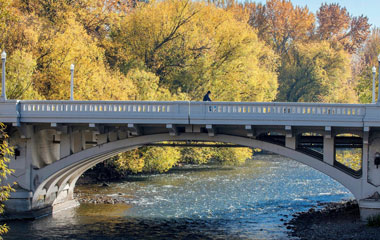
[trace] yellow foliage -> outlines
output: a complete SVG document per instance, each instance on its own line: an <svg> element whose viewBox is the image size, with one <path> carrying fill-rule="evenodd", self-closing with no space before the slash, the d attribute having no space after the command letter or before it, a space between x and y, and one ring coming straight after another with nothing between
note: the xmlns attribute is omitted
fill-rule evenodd
<svg viewBox="0 0 380 240"><path fill-rule="evenodd" d="M20 50L16 50L8 57L7 62L8 65L7 70L6 82L7 80L6 89L8 99L28 99L35 100L41 98L38 93L34 88L33 79L33 74L36 67L36 61L33 57L31 53Z"/></svg>
<svg viewBox="0 0 380 240"><path fill-rule="evenodd" d="M169 89L172 94L186 93L190 99L200 99L208 89L218 98L214 100L235 101L268 101L273 100L276 94L277 82L275 70L277 57L272 50L259 40L248 24L236 20L234 12L216 8L213 4L208 5L202 2L193 2L185 0L170 0L142 4L123 20L120 25L120 29L113 29L112 40L116 43L112 51L122 72L126 73L135 67L144 68L159 77L159 87Z"/></svg>
<svg viewBox="0 0 380 240"><path fill-rule="evenodd" d="M135 87L127 78L107 68L104 62L104 51L96 45L96 41L89 36L81 25L70 18L66 24L62 25L58 31L52 29L41 45L42 51L42 55L38 63L41 67L36 75L35 84L41 94L48 99L69 99L70 95L70 65L75 63L74 96L75 100L122 100L131 99L135 94Z"/></svg>
<svg viewBox="0 0 380 240"><path fill-rule="evenodd" d="M352 169L356 171L359 171L362 167L362 149L358 149L360 148L356 149L336 149L336 161L342 164L347 167Z"/></svg>
<svg viewBox="0 0 380 240"><path fill-rule="evenodd" d="M252 149L248 148L214 148L212 154L212 158L213 160L221 163L227 165L238 165L244 163L247 159L251 159L252 157Z"/></svg>
<svg viewBox="0 0 380 240"><path fill-rule="evenodd" d="M115 162L117 168L123 171L130 171L134 173L142 172L144 165L144 159L140 157L140 151L137 149L133 150L131 150L127 152L119 154L116 161Z"/></svg>
<svg viewBox="0 0 380 240"><path fill-rule="evenodd" d="M125 153L119 154L116 164L117 168L135 173L142 172L142 171L151 172L157 171L160 172L166 172L176 164L180 159L180 153L178 149L170 147L144 147L137 150L132 150Z"/></svg>
<svg viewBox="0 0 380 240"><path fill-rule="evenodd" d="M172 168L180 159L180 153L177 148L167 147L152 147L154 148L149 148L145 151L143 153L143 158L145 163L144 170L145 171L150 172L157 171L161 172L165 172Z"/></svg>
<svg viewBox="0 0 380 240"><path fill-rule="evenodd" d="M8 168L9 160L10 162L9 156L13 156L13 148L8 145L8 134L4 131L6 130L6 126L2 123L0 121L0 186L0 214L4 212L4 207L3 202L7 200L10 196L10 192L15 190L8 184L7 185L1 184L1 183L6 177L15 171L13 170ZM7 225L3 224L1 225L0 226L0 236L8 231L8 229Z"/></svg>

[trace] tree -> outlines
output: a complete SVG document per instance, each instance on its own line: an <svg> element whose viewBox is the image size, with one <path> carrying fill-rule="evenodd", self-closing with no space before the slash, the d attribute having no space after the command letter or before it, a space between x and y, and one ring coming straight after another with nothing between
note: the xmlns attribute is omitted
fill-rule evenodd
<svg viewBox="0 0 380 240"><path fill-rule="evenodd" d="M159 77L159 88L169 89L171 93L180 96L183 92L191 99L201 99L205 91L210 90L221 100L261 101L274 99L276 90L276 55L262 42L257 37L247 24L236 20L233 13L204 3L184 0L170 0L161 2L155 2L148 4L143 4L136 9L121 22L120 27L112 29L111 40L115 43L113 48L108 50L106 54L113 54L113 59L118 59L116 64L122 72L127 74L131 69L138 68L150 72Z"/></svg>
<svg viewBox="0 0 380 240"><path fill-rule="evenodd" d="M291 59L288 61L284 61L280 69L280 77L279 75L280 89L278 99L280 101L307 102L335 102L339 103L346 102L351 103L356 101L356 95L353 89L352 83L350 81L350 56L342 49L338 51L328 42L324 41L305 44L301 43L297 43L291 51Z"/></svg>
<svg viewBox="0 0 380 240"><path fill-rule="evenodd" d="M7 60L7 82L6 89L8 99L31 99L33 100L41 98L38 94L34 88L33 79L33 74L36 67L36 61L31 53L20 50L16 50Z"/></svg>
<svg viewBox="0 0 380 240"><path fill-rule="evenodd" d="M259 37L269 44L281 55L286 54L293 41L306 41L309 37L312 31L313 31L315 18L313 14L309 11L307 7L302 8L298 6L294 7L290 0L267 0L265 4L255 4L253 3L247 4L250 14L249 24L254 28L258 30Z"/></svg>
<svg viewBox="0 0 380 240"><path fill-rule="evenodd" d="M0 123L0 141L1 139L0 146L0 183L9 175L14 172L14 171L8 168L9 159L8 157L13 155L13 149L8 145L8 141L7 140L9 136L6 132L6 126L2 123ZM12 191L14 191L12 187L9 184L5 185L0 184L0 213L3 213L4 209L4 202L9 198L11 190ZM0 226L0 235L4 234L4 233L8 232L9 227L5 224L1 225Z"/></svg>
<svg viewBox="0 0 380 240"><path fill-rule="evenodd" d="M358 54L358 59L355 63L355 71L356 75L355 76L357 83L356 91L359 96L360 103L370 103L372 100L372 67L375 66L378 70L378 61L377 57L380 52L380 28L373 28L371 33L365 43L363 48L361 48Z"/></svg>
<svg viewBox="0 0 380 240"><path fill-rule="evenodd" d="M41 55L37 60L38 67L35 76L35 84L39 93L47 99L69 99L70 95L70 90L69 86L70 76L69 67L73 62L75 65L75 74L74 89L75 99L82 100L104 100L108 99L121 100L132 99L135 94L135 87L126 77L108 68L104 61L104 51L96 45L96 40L92 39L86 32L85 29L72 18L68 18L67 22L49 31L46 37L41 40L40 47Z"/></svg>
<svg viewBox="0 0 380 240"><path fill-rule="evenodd" d="M316 31L318 39L323 40L327 40L342 44L346 50L350 53L354 53L364 43L368 36L370 32L370 25L368 22L368 18L362 15L358 17L352 17L344 7L341 7L338 3L328 4L326 3L322 5L317 13L318 25L317 31Z"/></svg>
<svg viewBox="0 0 380 240"><path fill-rule="evenodd" d="M145 172L166 172L175 165L180 159L180 153L177 148L165 147L144 147L138 150L134 150L124 153L122 153L116 161L117 167L122 170L126 171L130 171L136 173L144 171Z"/></svg>

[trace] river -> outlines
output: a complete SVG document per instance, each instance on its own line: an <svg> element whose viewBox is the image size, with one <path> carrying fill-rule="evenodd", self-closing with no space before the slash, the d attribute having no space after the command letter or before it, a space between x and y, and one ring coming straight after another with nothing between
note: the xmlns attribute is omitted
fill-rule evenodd
<svg viewBox="0 0 380 240"><path fill-rule="evenodd" d="M307 210L321 203L338 201L353 198L352 194L336 181L309 167L277 155L261 155L241 166L228 167L212 166L187 166L173 170L165 174L154 174L133 176L123 182L111 183L108 188L97 185L76 186L79 191L122 198L125 204L82 204L78 207L64 210L53 215L32 221L14 221L7 223L11 228L10 232L3 237L7 239L164 239L290 239L284 223L291 219L294 213Z"/></svg>

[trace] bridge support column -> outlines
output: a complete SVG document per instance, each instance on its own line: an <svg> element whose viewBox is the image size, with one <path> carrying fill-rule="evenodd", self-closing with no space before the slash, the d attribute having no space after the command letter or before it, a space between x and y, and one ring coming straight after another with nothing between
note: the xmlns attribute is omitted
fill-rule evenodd
<svg viewBox="0 0 380 240"><path fill-rule="evenodd" d="M33 218L32 209L32 201L34 188L34 184L38 182L38 179L34 179L33 172L35 161L33 160L37 155L35 151L37 147L36 141L39 137L36 137L34 127L23 125L18 130L20 131L13 133L10 139L10 145L14 146L18 149L18 154L12 157L8 167L15 170L8 178L4 180L4 184L10 184L17 192L11 192L9 199L4 202L5 208L5 214L0 217L0 219L7 218ZM18 184L13 185L13 181Z"/></svg>
<svg viewBox="0 0 380 240"><path fill-rule="evenodd" d="M285 146L288 148L295 150L297 146L297 140L295 134L293 134L293 131L291 126L285 126L286 137L285 138Z"/></svg>
<svg viewBox="0 0 380 240"><path fill-rule="evenodd" d="M335 157L334 156L335 152L334 147L334 138L333 138L329 135L325 135L323 139L323 161L327 163L332 166L334 165L334 161Z"/></svg>
<svg viewBox="0 0 380 240"><path fill-rule="evenodd" d="M63 158L70 155L71 153L70 139L70 135L69 135L65 133L61 133L60 136L60 158Z"/></svg>

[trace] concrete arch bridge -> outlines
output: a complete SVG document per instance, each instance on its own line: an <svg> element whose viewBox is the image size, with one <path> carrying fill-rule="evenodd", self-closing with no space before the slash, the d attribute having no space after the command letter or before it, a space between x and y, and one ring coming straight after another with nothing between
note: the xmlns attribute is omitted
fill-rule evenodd
<svg viewBox="0 0 380 240"><path fill-rule="evenodd" d="M350 190L359 203L362 219L370 215L380 213L380 168L380 106L373 104L360 105L356 104L281 103L221 102L168 102L128 101L1 101L0 106L0 122L7 123L10 144L15 146L15 156L11 158L10 167L16 171L8 178L6 182L17 182L16 191L6 203L6 210L10 217L37 217L68 206L73 203L73 192L78 178L89 168L119 153L142 146L167 141L183 141L186 145L195 142L219 142L248 147L258 148L285 156L312 167L336 180ZM351 156L357 165L353 166L344 158L344 151L354 152Z"/></svg>

